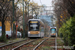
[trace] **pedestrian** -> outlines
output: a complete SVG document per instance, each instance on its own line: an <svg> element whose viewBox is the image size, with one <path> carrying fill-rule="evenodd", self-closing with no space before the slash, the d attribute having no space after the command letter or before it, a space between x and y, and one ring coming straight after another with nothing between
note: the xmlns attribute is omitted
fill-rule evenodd
<svg viewBox="0 0 75 50"><path fill-rule="evenodd" d="M8 38L8 33L6 36L7 40Z"/></svg>

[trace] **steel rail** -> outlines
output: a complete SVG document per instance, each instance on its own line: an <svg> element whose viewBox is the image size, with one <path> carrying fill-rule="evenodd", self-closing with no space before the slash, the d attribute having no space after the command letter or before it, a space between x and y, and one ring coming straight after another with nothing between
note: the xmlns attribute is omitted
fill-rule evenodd
<svg viewBox="0 0 75 50"><path fill-rule="evenodd" d="M34 41L35 40L30 40L32 41L29 41L16 47L11 50L16 50L24 45L28 44L29 43Z"/></svg>
<svg viewBox="0 0 75 50"><path fill-rule="evenodd" d="M55 38L55 50L57 50L57 38Z"/></svg>
<svg viewBox="0 0 75 50"><path fill-rule="evenodd" d="M15 42L8 44L7 44L0 46L0 48L7 46L12 45L16 43L23 42L21 41L26 41L27 39L23 40L22 40Z"/></svg>
<svg viewBox="0 0 75 50"><path fill-rule="evenodd" d="M37 48L38 47L45 41L49 38L47 38L43 40L32 50L36 50Z"/></svg>

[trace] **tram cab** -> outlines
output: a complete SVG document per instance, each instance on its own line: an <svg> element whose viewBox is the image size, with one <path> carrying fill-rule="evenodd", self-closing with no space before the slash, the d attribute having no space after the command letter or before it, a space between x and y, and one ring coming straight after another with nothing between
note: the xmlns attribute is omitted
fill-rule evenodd
<svg viewBox="0 0 75 50"><path fill-rule="evenodd" d="M57 31L56 27L51 27L50 29L50 33L51 37L56 37L57 35Z"/></svg>
<svg viewBox="0 0 75 50"><path fill-rule="evenodd" d="M44 26L43 22L39 19L29 19L28 24L28 37L44 37Z"/></svg>

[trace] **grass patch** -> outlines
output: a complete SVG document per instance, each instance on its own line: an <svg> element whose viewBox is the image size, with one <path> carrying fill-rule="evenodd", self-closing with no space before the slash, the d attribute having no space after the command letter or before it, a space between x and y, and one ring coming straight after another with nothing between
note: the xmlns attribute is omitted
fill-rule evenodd
<svg viewBox="0 0 75 50"><path fill-rule="evenodd" d="M41 50L45 50L54 49L52 47L48 46L44 46L39 49Z"/></svg>
<svg viewBox="0 0 75 50"><path fill-rule="evenodd" d="M34 42L31 44L36 45L40 42L42 41L36 41L38 42Z"/></svg>
<svg viewBox="0 0 75 50"><path fill-rule="evenodd" d="M0 42L7 43L8 41L6 38L1 36L0 38Z"/></svg>
<svg viewBox="0 0 75 50"><path fill-rule="evenodd" d="M57 39L57 45L62 46L60 45L64 45L64 41L63 43L60 39Z"/></svg>

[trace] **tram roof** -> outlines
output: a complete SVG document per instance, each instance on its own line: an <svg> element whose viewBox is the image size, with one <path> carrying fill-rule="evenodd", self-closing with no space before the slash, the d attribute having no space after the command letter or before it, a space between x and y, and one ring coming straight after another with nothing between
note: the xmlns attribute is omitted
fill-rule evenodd
<svg viewBox="0 0 75 50"><path fill-rule="evenodd" d="M40 21L40 19L30 19L27 21L36 20Z"/></svg>
<svg viewBox="0 0 75 50"><path fill-rule="evenodd" d="M55 27L49 27L52 28L57 28Z"/></svg>
<svg viewBox="0 0 75 50"><path fill-rule="evenodd" d="M44 24L40 19L29 19L28 22L32 20L36 20L42 22Z"/></svg>

